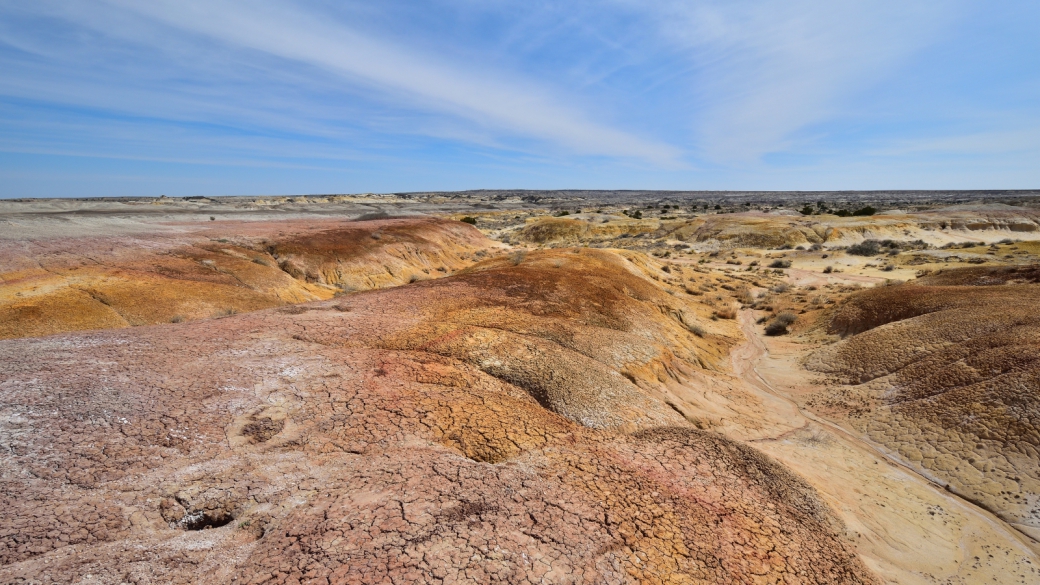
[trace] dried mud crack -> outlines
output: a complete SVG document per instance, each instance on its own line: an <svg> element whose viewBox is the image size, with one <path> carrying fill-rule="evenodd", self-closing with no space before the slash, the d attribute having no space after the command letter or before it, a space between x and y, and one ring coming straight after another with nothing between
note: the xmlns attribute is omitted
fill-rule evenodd
<svg viewBox="0 0 1040 585"><path fill-rule="evenodd" d="M0 581L81 580L152 582L646 582L759 582L871 583L875 580L839 536L841 526L807 483L761 453L712 432L697 429L657 395L663 379L694 374L689 363L713 363L710 341L692 334L675 315L693 308L664 291L622 255L587 251L533 252L519 265L507 259L487 260L459 275L305 306L311 310L263 311L192 323L0 342L3 363L3 518L0 528Z"/></svg>
<svg viewBox="0 0 1040 585"><path fill-rule="evenodd" d="M102 212L25 213L0 240L0 577L1 583L852 583L949 584L1038 582L1040 559L1030 535L1037 525L1036 325L1038 243L1007 236L1037 237L1040 216L1031 208L988 204L841 218L814 201L805 215L743 200L735 210L718 203L606 199L585 210L560 193L549 199L477 193L149 203L123 215L124 203L98 202ZM445 217L404 217L418 209Z"/></svg>

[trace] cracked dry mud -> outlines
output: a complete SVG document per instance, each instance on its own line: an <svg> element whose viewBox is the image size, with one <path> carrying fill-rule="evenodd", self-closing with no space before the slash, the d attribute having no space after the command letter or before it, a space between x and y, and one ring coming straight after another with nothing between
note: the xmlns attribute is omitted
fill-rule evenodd
<svg viewBox="0 0 1040 585"><path fill-rule="evenodd" d="M992 512L1034 538L1040 538L1040 347L1036 344L1040 336L1040 288L1035 267L952 270L918 279L915 284L878 288L856 294L833 315L829 325L835 332L857 334L814 353L806 363L810 369L830 375L836 386L811 398L809 403L863 433L956 494Z"/></svg>
<svg viewBox="0 0 1040 585"><path fill-rule="evenodd" d="M846 526L845 534L865 564L884 582L901 584L968 583L1034 583L1040 576L1040 565L1034 542L985 510L941 488L920 472L855 430L843 428L803 407L806 397L828 394L830 389L813 384L798 364L815 345L800 339L764 337L756 329L747 310L741 317L747 341L731 353L735 371L747 382L745 387L768 403L779 419L768 432L748 441L792 469L814 486Z"/></svg>
<svg viewBox="0 0 1040 585"><path fill-rule="evenodd" d="M1033 583L1040 576L1036 542L1029 539L1037 455L1032 427L1035 372L1036 243L1007 240L1007 234L1034 237L1035 211L985 205L867 218L742 213L636 220L615 210L554 218L528 204L483 212L461 199L449 215L476 215L479 228L434 218L343 220L345 205L378 212L394 198L362 196L343 201L286 201L287 209L258 213L255 201L209 202L190 214L176 201L125 214L126 203L105 202L95 211L0 216L16 235L0 234L0 338L0 418L0 583L485 583ZM894 271L840 249L867 236L907 240L886 257ZM784 311L800 315L791 336L765 338L754 319ZM858 290L890 276L911 277L920 269L916 284ZM529 248L575 244L629 247L621 250ZM987 265L951 271L949 262L981 262ZM777 258L791 261L789 270L766 269ZM827 379L810 380L805 364Z"/></svg>
<svg viewBox="0 0 1040 585"><path fill-rule="evenodd" d="M0 341L2 474L0 536L0 582L412 583L417 582L872 583L876 581L840 534L843 528L806 482L752 448L696 426L666 401L666 386L720 367L737 334L730 322L705 322L705 338L688 333L700 310L647 279L644 267L623 253L582 250L544 252L487 260L455 276L315 303L189 323Z"/></svg>

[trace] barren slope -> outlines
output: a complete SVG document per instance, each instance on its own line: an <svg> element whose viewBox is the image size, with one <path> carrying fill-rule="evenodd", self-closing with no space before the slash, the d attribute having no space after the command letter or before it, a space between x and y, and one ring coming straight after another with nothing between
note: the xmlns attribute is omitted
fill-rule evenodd
<svg viewBox="0 0 1040 585"><path fill-rule="evenodd" d="M656 386L685 375L681 368L716 367L731 342L729 323L707 323L703 338L686 332L697 311L642 276L643 268L615 253L562 251L485 262L458 276L304 305L191 323L0 342L0 507L0 581L251 582L547 582L862 583L874 580L837 535L840 527L807 484L753 449L697 429L658 398Z"/></svg>
<svg viewBox="0 0 1040 585"><path fill-rule="evenodd" d="M956 493L977 502L1035 536L1040 536L1040 351L1037 341L1040 337L1040 285L1011 283L1021 280L1029 281L1030 269L968 270L935 275L932 282L958 282L958 286L929 284L928 277L919 284L877 288L856 294L833 315L831 329L851 337L816 352L806 363L810 369L832 375L838 385L809 402L826 413L843 419Z"/></svg>
<svg viewBox="0 0 1040 585"><path fill-rule="evenodd" d="M380 288L443 275L470 264L469 257L491 245L477 230L460 222L432 219L353 221L318 220L274 222L224 222L212 225L181 226L180 233L138 233L120 236L0 240L0 338L36 336L68 331L133 326L195 319L329 298L338 292Z"/></svg>
<svg viewBox="0 0 1040 585"><path fill-rule="evenodd" d="M924 212L903 212L896 210L873 216L841 217L832 214L806 215L791 211L724 213L705 213L686 218L685 210L661 210L661 217L653 218L648 208L644 220L599 213L584 213L569 217L533 216L515 232L515 239L526 242L574 244L601 241L619 237L646 235L655 238L687 242L717 242L729 247L772 248L820 243L846 245L869 239L924 240L933 244L967 240L994 241L1008 237L1036 239L1040 230L1040 215L1035 210L1001 205L963 206Z"/></svg>

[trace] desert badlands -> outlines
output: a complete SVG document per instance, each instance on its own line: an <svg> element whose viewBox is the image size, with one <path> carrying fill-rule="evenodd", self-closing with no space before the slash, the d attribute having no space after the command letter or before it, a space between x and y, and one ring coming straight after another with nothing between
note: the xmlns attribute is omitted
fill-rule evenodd
<svg viewBox="0 0 1040 585"><path fill-rule="evenodd" d="M907 584L1040 583L1040 199L1036 193L869 193L468 192L306 197L0 201L0 583L892 583Z"/></svg>

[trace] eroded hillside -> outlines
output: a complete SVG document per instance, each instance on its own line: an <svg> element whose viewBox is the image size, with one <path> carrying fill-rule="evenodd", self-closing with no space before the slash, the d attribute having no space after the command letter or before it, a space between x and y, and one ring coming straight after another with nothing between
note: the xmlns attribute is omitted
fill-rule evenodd
<svg viewBox="0 0 1040 585"><path fill-rule="evenodd" d="M840 417L956 493L976 501L1031 534L1040 535L1040 333L1040 285L1036 285L1036 267L952 270L924 278L913 284L875 288L855 294L834 313L829 325L832 331L849 337L810 356L808 368L831 375L839 385L811 401L829 415Z"/></svg>
<svg viewBox="0 0 1040 585"><path fill-rule="evenodd" d="M740 213L721 213L675 205L649 205L609 209L585 210L568 216L489 214L485 222L499 238L510 242L549 245L616 245L623 242L626 246L673 252L736 249L774 249L816 245L847 246L867 239L907 241L919 241L937 247L952 242L971 241L987 243L1009 237L1035 239L1040 236L1040 215L1033 210L999 205L955 207L941 210L916 212L893 210L883 214L859 217L841 217L828 212L805 215L791 210L747 210Z"/></svg>
<svg viewBox="0 0 1040 585"><path fill-rule="evenodd" d="M769 201L575 200L479 193L79 202L18 202L22 212L0 215L0 388L0 582L209 582L334 583L411 582L1030 583L1040 566L1037 537L1036 322L1039 225L1033 207L994 204L888 208L875 215L851 215L861 202L800 200L798 213L775 193Z"/></svg>
<svg viewBox="0 0 1040 585"><path fill-rule="evenodd" d="M0 521L0 580L172 582L602 582L768 582L867 583L875 581L840 536L841 527L807 483L753 449L696 427L665 402L661 386L687 369L715 367L730 342L727 322L708 321L700 336L688 331L697 314L680 298L665 292L622 254L580 251L539 252L484 262L456 276L320 302L198 322L2 342L2 490L5 513Z"/></svg>
<svg viewBox="0 0 1040 585"><path fill-rule="evenodd" d="M137 233L120 236L55 237L26 240L0 240L0 338L38 336L69 331L132 326L193 320L329 298L344 292L373 289L442 276L469 265L493 245L471 226L458 222L430 218L422 220L223 222L218 225L184 226L176 233Z"/></svg>

